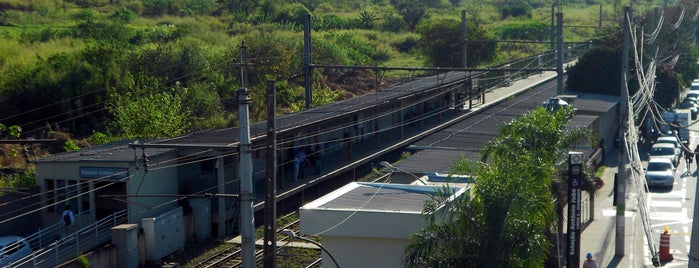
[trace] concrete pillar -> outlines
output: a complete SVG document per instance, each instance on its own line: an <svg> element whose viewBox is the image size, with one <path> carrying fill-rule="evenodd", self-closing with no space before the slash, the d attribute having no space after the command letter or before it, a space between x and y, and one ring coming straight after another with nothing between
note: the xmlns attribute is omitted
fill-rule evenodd
<svg viewBox="0 0 699 268"><path fill-rule="evenodd" d="M122 224L111 228L112 239L112 243L117 249L117 268L137 268L139 260L138 247L138 224Z"/></svg>

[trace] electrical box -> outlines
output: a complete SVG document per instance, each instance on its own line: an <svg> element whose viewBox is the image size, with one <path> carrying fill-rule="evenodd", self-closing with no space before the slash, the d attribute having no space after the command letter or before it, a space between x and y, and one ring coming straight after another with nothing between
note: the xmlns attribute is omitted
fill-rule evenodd
<svg viewBox="0 0 699 268"><path fill-rule="evenodd" d="M200 240L211 238L212 226L211 198L189 198L189 204L192 209L192 213L194 228L194 238Z"/></svg>
<svg viewBox="0 0 699 268"><path fill-rule="evenodd" d="M177 208L153 218L141 218L141 225L144 231L146 248L145 256L147 261L157 261L183 248L185 243L185 235L183 211L181 207Z"/></svg>

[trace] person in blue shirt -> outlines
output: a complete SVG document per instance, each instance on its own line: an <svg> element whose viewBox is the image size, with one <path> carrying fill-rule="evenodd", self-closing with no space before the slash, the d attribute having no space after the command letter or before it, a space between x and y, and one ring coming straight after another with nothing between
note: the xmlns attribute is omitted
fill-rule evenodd
<svg viewBox="0 0 699 268"><path fill-rule="evenodd" d="M295 156L294 161L294 181L297 181L304 178L304 167L306 164L307 159L306 154L304 148L300 148Z"/></svg>

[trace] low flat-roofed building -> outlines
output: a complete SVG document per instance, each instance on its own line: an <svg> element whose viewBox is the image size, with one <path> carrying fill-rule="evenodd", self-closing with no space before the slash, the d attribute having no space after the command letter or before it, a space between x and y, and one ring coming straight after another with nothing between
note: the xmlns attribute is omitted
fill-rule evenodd
<svg viewBox="0 0 699 268"><path fill-rule="evenodd" d="M459 197L467 191L468 183L456 183L448 185L408 185L404 184L352 182L336 190L301 207L299 213L302 235L320 235L322 244L342 267L401 267L405 250L410 243L410 236L427 225L426 217L423 213L425 203L440 194L449 194L451 199ZM328 252L322 252L323 267L334 267Z"/></svg>

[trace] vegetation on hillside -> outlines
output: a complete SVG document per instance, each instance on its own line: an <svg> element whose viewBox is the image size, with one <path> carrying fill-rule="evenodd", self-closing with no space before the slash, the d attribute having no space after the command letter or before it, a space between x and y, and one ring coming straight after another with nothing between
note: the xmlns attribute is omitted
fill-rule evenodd
<svg viewBox="0 0 699 268"><path fill-rule="evenodd" d="M460 67L460 31L461 9L467 12L468 40L513 39L547 42L548 13L537 10L550 8L544 1L453 1L438 0L330 1L316 0L294 1L266 0L207 1L193 0L36 0L30 1L0 0L0 41L4 46L0 58L0 123L23 126L23 137L45 137L49 127L82 138L98 133L114 138L167 137L204 129L213 129L236 125L236 91L242 86L240 74L241 46L246 46L248 82L246 86L252 89L254 121L265 119L264 99L265 81L277 80L279 113L297 112L304 107L304 90L302 86L303 17L311 15L313 63L322 64L413 67L425 66ZM485 66L548 50L549 44L517 45L469 41L469 66ZM372 89L340 83L350 71L341 69L313 69L314 107ZM567 34L567 41L585 40L593 37L594 32ZM404 70L382 74L386 79L409 74ZM377 75L368 70L360 73L366 81L374 81ZM157 105L165 99L176 100L179 107ZM146 111L139 116L138 107ZM574 1L571 5L587 6ZM574 16L589 17L589 13ZM154 111L163 108L171 111Z"/></svg>

